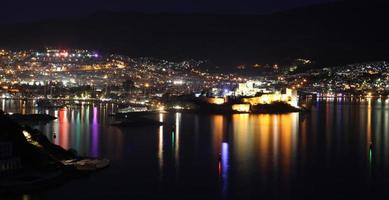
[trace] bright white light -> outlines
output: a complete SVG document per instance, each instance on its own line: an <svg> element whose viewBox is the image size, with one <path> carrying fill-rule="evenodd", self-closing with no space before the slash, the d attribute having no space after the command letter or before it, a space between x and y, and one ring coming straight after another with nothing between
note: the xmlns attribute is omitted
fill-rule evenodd
<svg viewBox="0 0 389 200"><path fill-rule="evenodd" d="M173 109L180 110L184 108L178 105L174 105L176 106L173 106Z"/></svg>
<svg viewBox="0 0 389 200"><path fill-rule="evenodd" d="M184 81L182 80L174 80L173 83L175 85L180 85L184 84Z"/></svg>

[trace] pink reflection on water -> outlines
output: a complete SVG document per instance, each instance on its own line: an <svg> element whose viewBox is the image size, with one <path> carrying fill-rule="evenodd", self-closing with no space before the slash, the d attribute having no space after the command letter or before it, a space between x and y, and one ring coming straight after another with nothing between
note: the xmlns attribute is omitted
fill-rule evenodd
<svg viewBox="0 0 389 200"><path fill-rule="evenodd" d="M65 109L60 109L58 114L59 124L59 145L64 148L67 149L69 149L69 124L67 114L67 110Z"/></svg>
<svg viewBox="0 0 389 200"><path fill-rule="evenodd" d="M91 156L94 157L98 157L98 153L99 133L99 128L98 121L97 116L98 118L98 112L97 107L93 107L93 113L92 130L92 139L91 152Z"/></svg>
<svg viewBox="0 0 389 200"><path fill-rule="evenodd" d="M227 196L228 182L228 178L229 160L229 147L228 143L224 142L222 143L221 158L221 171L222 183L222 187L223 197L225 197Z"/></svg>

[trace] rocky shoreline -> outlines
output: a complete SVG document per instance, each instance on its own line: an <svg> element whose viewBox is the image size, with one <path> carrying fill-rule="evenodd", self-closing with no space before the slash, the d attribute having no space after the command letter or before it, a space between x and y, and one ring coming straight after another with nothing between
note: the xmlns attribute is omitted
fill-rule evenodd
<svg viewBox="0 0 389 200"><path fill-rule="evenodd" d="M74 178L90 174L109 166L110 161L106 159L91 158L83 157L78 157L74 151L70 150L66 150L61 147L50 142L48 138L39 131L26 125L22 125L17 122L36 117L35 121L49 119L49 116L43 116L32 115L26 116L16 115L16 117L7 115L0 111L0 127L2 130L0 134L0 193L20 193L42 189L64 183Z"/></svg>

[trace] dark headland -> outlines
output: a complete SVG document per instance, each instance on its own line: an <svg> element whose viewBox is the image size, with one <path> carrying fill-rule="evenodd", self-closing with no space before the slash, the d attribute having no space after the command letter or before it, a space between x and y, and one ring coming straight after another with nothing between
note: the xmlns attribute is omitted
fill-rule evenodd
<svg viewBox="0 0 389 200"><path fill-rule="evenodd" d="M41 190L45 188L61 184L73 178L84 174L88 174L105 167L109 164L109 160L99 159L81 158L77 156L75 151L70 150L66 150L61 147L50 142L47 137L40 132L27 126L22 126L17 123L9 116L0 111L0 176L0 193L10 194Z"/></svg>

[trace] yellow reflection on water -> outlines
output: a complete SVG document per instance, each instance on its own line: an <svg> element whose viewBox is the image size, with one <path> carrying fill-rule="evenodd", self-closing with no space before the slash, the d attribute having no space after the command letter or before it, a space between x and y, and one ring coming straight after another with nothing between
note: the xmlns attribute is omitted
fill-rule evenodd
<svg viewBox="0 0 389 200"><path fill-rule="evenodd" d="M249 145L247 144L251 141L248 141L248 137L249 133L248 134L250 124L249 123L249 114L237 114L232 116L233 132L233 143L236 149L237 153L238 160L244 161L245 157L248 157L247 152L249 151L248 147Z"/></svg>
<svg viewBox="0 0 389 200"><path fill-rule="evenodd" d="M24 194L22 197L23 200L30 200L31 199L30 195Z"/></svg>
<svg viewBox="0 0 389 200"><path fill-rule="evenodd" d="M23 114L27 114L26 111L26 106L24 101L23 100L19 100L20 113Z"/></svg>
<svg viewBox="0 0 389 200"><path fill-rule="evenodd" d="M261 170L261 173L265 174L270 171L277 173L279 170L283 175L283 177L288 178L295 162L294 160L297 156L299 125L299 113L294 113L292 114L270 115L269 114L253 115L244 114L242 115L232 115L233 127L232 131L233 139L232 143L234 154L234 159L238 162L239 174L244 176L252 170ZM256 156L257 164L253 163L253 156ZM217 118L215 118L214 122L218 123Z"/></svg>
<svg viewBox="0 0 389 200"><path fill-rule="evenodd" d="M240 181L244 182L248 181L250 173L250 168L252 165L253 159L250 158L256 157L254 153L255 150L251 144L256 142L254 141L250 141L250 137L253 133L253 129L250 128L250 114L237 114L232 116L232 126L233 124L232 133L232 144L234 153L231 155L234 155L233 158L239 165L236 166L240 176Z"/></svg>
<svg viewBox="0 0 389 200"><path fill-rule="evenodd" d="M372 129L371 124L371 117L372 113L371 104L372 103L371 100L373 99L369 98L367 100L368 103L367 114L367 142L368 147L370 145L372 141L371 138L372 137L371 132Z"/></svg>

